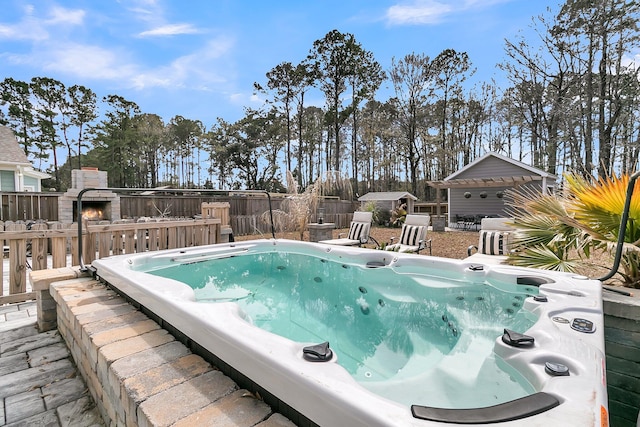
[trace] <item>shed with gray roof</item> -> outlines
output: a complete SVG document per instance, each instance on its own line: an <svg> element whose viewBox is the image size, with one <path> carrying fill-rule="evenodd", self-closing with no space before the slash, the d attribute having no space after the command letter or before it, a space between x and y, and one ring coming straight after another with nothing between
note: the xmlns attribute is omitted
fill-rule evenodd
<svg viewBox="0 0 640 427"><path fill-rule="evenodd" d="M414 212L414 203L417 199L417 197L408 192L400 191L395 192L370 192L358 198L358 201L361 202L361 206L364 207L369 202L375 202L379 209L391 211L402 204L406 204L406 210L409 214Z"/></svg>

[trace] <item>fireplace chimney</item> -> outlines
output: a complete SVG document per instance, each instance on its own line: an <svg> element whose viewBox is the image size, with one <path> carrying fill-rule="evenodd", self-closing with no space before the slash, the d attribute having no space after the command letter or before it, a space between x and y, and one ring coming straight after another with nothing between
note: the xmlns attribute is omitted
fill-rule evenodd
<svg viewBox="0 0 640 427"><path fill-rule="evenodd" d="M71 188L58 199L58 221L65 223L71 223L77 220L77 197L80 191L87 188L108 188L107 171L98 171L98 168L92 168L84 167L79 170L78 169L72 170L72 181ZM113 221L121 219L120 214L120 200L117 194L110 191L99 190L101 191L92 191L84 193L82 198L83 216L85 219L94 221L105 220Z"/></svg>

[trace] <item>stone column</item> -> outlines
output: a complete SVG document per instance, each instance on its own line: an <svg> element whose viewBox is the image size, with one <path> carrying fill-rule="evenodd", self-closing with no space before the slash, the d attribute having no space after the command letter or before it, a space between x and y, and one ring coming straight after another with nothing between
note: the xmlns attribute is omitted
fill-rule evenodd
<svg viewBox="0 0 640 427"><path fill-rule="evenodd" d="M84 274L77 268L66 267L50 270L42 270L32 271L30 275L32 287L36 294L37 316L38 331L43 332L56 329L57 323L56 304L51 295L49 289L50 283L77 278Z"/></svg>
<svg viewBox="0 0 640 427"><path fill-rule="evenodd" d="M335 223L321 223L323 224L315 223L308 224L309 236L309 240L312 242L316 242L324 240L328 240L332 239L332 234L335 227Z"/></svg>

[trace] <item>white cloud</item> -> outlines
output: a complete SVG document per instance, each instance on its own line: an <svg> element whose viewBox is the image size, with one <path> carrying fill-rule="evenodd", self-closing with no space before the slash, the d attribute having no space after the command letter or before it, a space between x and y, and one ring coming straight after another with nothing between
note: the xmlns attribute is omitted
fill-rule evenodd
<svg viewBox="0 0 640 427"><path fill-rule="evenodd" d="M0 52L0 58L6 64L29 66L46 74L88 82L108 82L112 87L129 88L142 91L157 88L226 92L232 88L237 77L231 55L235 40L229 36L223 35L201 43L195 49L190 42L187 53L177 57L160 56L150 45L144 39L127 37L128 31L120 31L118 42L109 45L83 41L72 30L86 23L89 30L93 29L85 21L96 17L78 9L70 9L54 6L43 10L23 8L19 21L3 23L0 16L0 41L27 40L32 45L13 51ZM163 13L153 0L135 2L134 6L138 6L138 16L146 16L145 11L160 11L144 24L149 30L138 33L144 37L205 33L189 23L164 24ZM123 21L121 26L125 28L131 22Z"/></svg>
<svg viewBox="0 0 640 427"><path fill-rule="evenodd" d="M140 37L159 36L169 36L183 34L195 34L199 32L199 30L190 24L170 24L157 27L151 30L144 31L139 34Z"/></svg>
<svg viewBox="0 0 640 427"><path fill-rule="evenodd" d="M158 19L162 19L164 12L158 5L156 1L147 1L143 0L133 1L128 0L123 2L118 0L119 3L126 3L125 7L134 17L143 21L152 21Z"/></svg>
<svg viewBox="0 0 640 427"><path fill-rule="evenodd" d="M141 73L134 75L131 79L131 83L134 88L139 90L146 89L154 87L163 87L182 88L184 87L182 83L173 81L170 77L161 77L156 73L151 72L149 73Z"/></svg>
<svg viewBox="0 0 640 427"><path fill-rule="evenodd" d="M0 24L0 38L12 40L22 40L41 41L49 38L49 33L46 27L41 23L43 22L38 20L28 17L15 24Z"/></svg>
<svg viewBox="0 0 640 427"><path fill-rule="evenodd" d="M128 64L123 58L125 55L121 52L110 50L97 46L85 45L72 43L58 45L54 48L50 48L38 55L32 55L41 63L41 67L45 70L50 70L79 77L83 79L91 79L120 80L136 73L136 65Z"/></svg>
<svg viewBox="0 0 640 427"><path fill-rule="evenodd" d="M43 21L48 25L68 24L75 25L80 25L84 23L84 18L86 14L84 10L76 9L68 9L57 6L53 6L49 12L49 18Z"/></svg>
<svg viewBox="0 0 640 427"><path fill-rule="evenodd" d="M442 22L450 15L475 9L485 8L496 4L508 2L513 0L467 0L461 1L439 0L414 0L409 2L397 4L388 8L385 15L385 19L389 25L411 25L434 24Z"/></svg>
<svg viewBox="0 0 640 427"><path fill-rule="evenodd" d="M227 68L229 62L221 60L231 49L234 43L231 39L222 37L211 41L202 48L192 53L175 59L168 65L160 67L154 70L148 70L132 77L133 86L138 89L147 89L151 87L184 87L204 89L214 85L219 85L228 81L234 77Z"/></svg>
<svg viewBox="0 0 640 427"><path fill-rule="evenodd" d="M6 25L1 25L0 23L0 38L12 38L14 33L14 29L10 26Z"/></svg>
<svg viewBox="0 0 640 427"><path fill-rule="evenodd" d="M226 94L226 98L229 103L234 106L243 108L248 107L255 109L258 109L262 107L266 104L265 100L253 93L249 92L235 92Z"/></svg>
<svg viewBox="0 0 640 427"><path fill-rule="evenodd" d="M233 93L229 95L229 99L232 104L242 106L246 104L246 102L247 96L243 93Z"/></svg>
<svg viewBox="0 0 640 427"><path fill-rule="evenodd" d="M27 40L40 42L49 39L52 30L58 32L61 27L77 26L83 24L85 15L85 11L78 9L68 9L56 6L53 7L48 10L46 17L37 17L36 10L32 5L23 8L24 14L20 21L10 24L4 24L0 23L0 38L16 40Z"/></svg>
<svg viewBox="0 0 640 427"><path fill-rule="evenodd" d="M45 70L70 75L85 80L104 80L117 82L124 86L131 87L138 90L144 90L156 87L175 88L195 88L206 91L210 86L224 84L234 77L231 73L225 69L227 62L220 59L231 49L232 41L223 38L212 41L198 51L174 59L171 63L155 68L146 69L142 64L136 63L131 54L120 49L109 49L98 46L73 43L60 44L54 48L43 50L33 55L13 57L12 62L28 62Z"/></svg>
<svg viewBox="0 0 640 427"><path fill-rule="evenodd" d="M387 22L392 25L431 24L440 22L446 15L452 11L452 6L435 1L427 0L418 0L410 4L394 5L387 9L386 18Z"/></svg>
<svg viewBox="0 0 640 427"><path fill-rule="evenodd" d="M192 34L200 32L190 24L181 23L173 24L166 17L167 14L163 5L155 0L128 0L126 9L129 13L130 17L143 23L148 29L139 33L138 37L164 36L168 36L182 34Z"/></svg>
<svg viewBox="0 0 640 427"><path fill-rule="evenodd" d="M232 62L226 57L230 52L234 44L234 39L222 36L208 42L202 47L188 54L172 59L169 63L153 68L140 61L133 51L125 47L105 47L62 40L62 39L37 42L29 53L11 54L5 53L1 56L6 63L28 65L47 73L72 76L85 81L95 81L99 80L115 82L120 86L143 90L151 89L155 87L172 88L186 88L204 91L209 91L227 84L236 78L232 68ZM0 25L0 37L6 29Z"/></svg>

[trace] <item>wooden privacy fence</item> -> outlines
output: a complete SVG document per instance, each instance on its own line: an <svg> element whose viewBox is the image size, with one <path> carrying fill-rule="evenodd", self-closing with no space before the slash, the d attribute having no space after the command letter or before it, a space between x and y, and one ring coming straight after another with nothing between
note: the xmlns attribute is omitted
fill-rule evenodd
<svg viewBox="0 0 640 427"><path fill-rule="evenodd" d="M180 190L176 190L176 194L167 195L119 194L121 218L153 217L163 215L175 218L180 217L192 217L201 212L201 204L207 202L229 202L230 224L235 235L270 233L270 224L261 223L260 216L269 209L267 198L263 195L247 195L237 194L226 196L218 196L186 194L179 194ZM58 199L63 193L36 193L2 192L0 196L0 221L23 221L32 220L59 221ZM324 209L324 222L335 222L338 228L348 227L350 219L344 222L345 217L361 207L358 202L327 198L320 201L318 207ZM285 195L272 193L272 209L280 209ZM315 213L312 213L311 222L316 222Z"/></svg>
<svg viewBox="0 0 640 427"><path fill-rule="evenodd" d="M142 222L120 221L108 224L91 225L83 227L82 242L84 264L88 264L97 259L115 255L211 244L221 241L220 218L191 220ZM35 298L35 292L27 292L27 269L40 270L48 268L48 255L51 254L51 268L64 268L70 255L72 265L80 265L78 234L77 224L55 223L34 224L31 230L26 230L26 224L12 224L5 227L7 230L0 232L0 240L4 241L5 256L9 257L9 292L5 295L4 288L0 286L0 305L25 301ZM0 276L3 276L4 263L0 263ZM30 248L30 265L28 254Z"/></svg>
<svg viewBox="0 0 640 427"><path fill-rule="evenodd" d="M262 215L236 215L230 217L230 224L234 236L259 235L264 235L270 238L271 232L271 223L263 221ZM336 228L349 228L353 213L344 213L324 214L324 223L334 223ZM315 213L311 218L310 222L317 222ZM276 234L284 230L276 229Z"/></svg>

